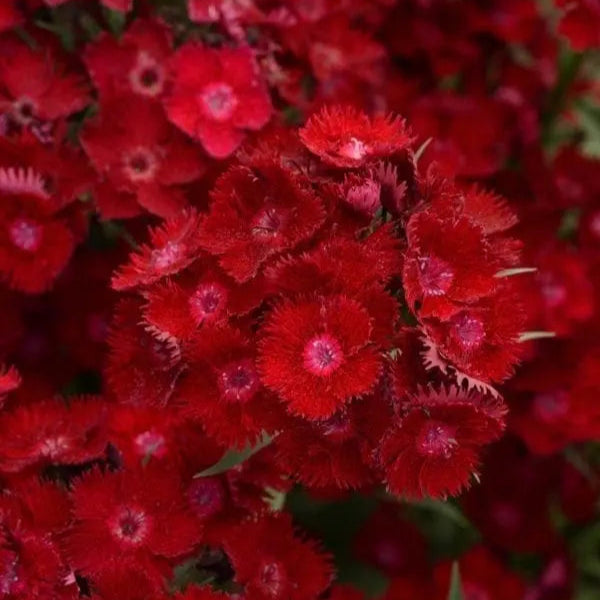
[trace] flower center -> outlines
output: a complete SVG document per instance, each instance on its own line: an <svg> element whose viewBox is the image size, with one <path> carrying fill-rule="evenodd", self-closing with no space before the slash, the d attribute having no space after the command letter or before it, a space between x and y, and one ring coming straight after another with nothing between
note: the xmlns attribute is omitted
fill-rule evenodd
<svg viewBox="0 0 600 600"><path fill-rule="evenodd" d="M187 493L189 502L197 516L201 518L209 517L218 513L223 508L225 501L225 491L221 482L218 478L198 478L193 481L188 489Z"/></svg>
<svg viewBox="0 0 600 600"><path fill-rule="evenodd" d="M330 417L320 422L319 426L324 435L336 440L342 441L346 439L350 439L355 433L355 431L351 420L346 411L341 410Z"/></svg>
<svg viewBox="0 0 600 600"><path fill-rule="evenodd" d="M151 266L158 270L166 269L169 268L178 262L181 258L183 248L181 245L175 242L169 242L163 247L152 251L150 260Z"/></svg>
<svg viewBox="0 0 600 600"><path fill-rule="evenodd" d="M255 367L251 360L246 359L231 364L224 368L219 375L219 384L223 395L226 400L233 402L244 403L251 399L259 388L259 382Z"/></svg>
<svg viewBox="0 0 600 600"><path fill-rule="evenodd" d="M455 437L455 428L438 421L431 420L424 425L418 435L416 441L417 451L424 456L432 456L443 458L450 458L457 443Z"/></svg>
<svg viewBox="0 0 600 600"><path fill-rule="evenodd" d="M129 74L129 80L132 90L141 95L153 97L160 95L163 91L165 79L164 71L155 59L146 52L140 52L138 56L137 63Z"/></svg>
<svg viewBox="0 0 600 600"><path fill-rule="evenodd" d="M21 125L28 125L35 119L36 111L36 105L31 99L25 97L18 99L14 102L13 107L12 115L15 121Z"/></svg>
<svg viewBox="0 0 600 600"><path fill-rule="evenodd" d="M251 230L254 236L259 237L276 237L280 232L286 220L286 215L283 211L270 207L262 210L256 214L252 222Z"/></svg>
<svg viewBox="0 0 600 600"><path fill-rule="evenodd" d="M553 276L549 274L540 274L540 289L543 297L549 307L556 307L564 304L567 298L567 291L564 285Z"/></svg>
<svg viewBox="0 0 600 600"><path fill-rule="evenodd" d="M190 311L197 324L207 321L214 321L221 315L224 310L227 299L227 290L222 286L217 283L208 283L199 286L190 298L189 303Z"/></svg>
<svg viewBox="0 0 600 600"><path fill-rule="evenodd" d="M40 247L42 239L42 227L35 223L26 219L18 219L9 226L9 235L11 240L15 246L24 251L32 253L36 251Z"/></svg>
<svg viewBox="0 0 600 600"><path fill-rule="evenodd" d="M54 437L46 438L43 442L40 447L40 453L44 456L51 458L57 458L65 451L70 447L69 441L63 436Z"/></svg>
<svg viewBox="0 0 600 600"><path fill-rule="evenodd" d="M418 258L418 272L419 280L425 295L432 296L440 296L445 294L451 286L454 278L454 274L449 264L443 260L433 256Z"/></svg>
<svg viewBox="0 0 600 600"><path fill-rule="evenodd" d="M287 574L284 565L277 560L272 562L264 562L260 569L258 580L257 584L261 591L268 597L278 599L283 597L287 584Z"/></svg>
<svg viewBox="0 0 600 600"><path fill-rule="evenodd" d="M199 103L204 113L207 117L216 121L227 121L232 115L239 102L231 86L223 82L208 84L199 95Z"/></svg>
<svg viewBox="0 0 600 600"><path fill-rule="evenodd" d="M538 393L533 400L533 410L536 416L542 420L548 422L559 420L568 412L568 397L566 392L562 391L553 391L555 392Z"/></svg>
<svg viewBox="0 0 600 600"><path fill-rule="evenodd" d="M305 346L303 356L305 368L314 375L321 376L328 376L340 367L344 358L342 349L340 343L334 338L326 333L312 338Z"/></svg>
<svg viewBox="0 0 600 600"><path fill-rule="evenodd" d="M479 347L485 338L485 330L481 319L467 313L461 313L452 319L453 333L458 342L467 350L473 349Z"/></svg>
<svg viewBox="0 0 600 600"><path fill-rule="evenodd" d="M114 519L111 528L113 535L118 539L131 545L140 545L148 535L149 531L149 524L147 516L141 510L130 508L123 508Z"/></svg>
<svg viewBox="0 0 600 600"><path fill-rule="evenodd" d="M135 437L134 441L137 452L143 457L150 457L154 456L160 458L166 455L167 450L164 436L153 430L149 430L140 434Z"/></svg>
<svg viewBox="0 0 600 600"><path fill-rule="evenodd" d="M139 148L134 151L125 157L124 166L127 177L133 182L144 181L149 181L153 179L158 166L158 162L155 156L149 149L143 148Z"/></svg>
<svg viewBox="0 0 600 600"><path fill-rule="evenodd" d="M360 160L364 158L368 153L369 149L367 145L363 142L355 137L351 137L349 141L341 146L338 151L338 155L351 159L356 160Z"/></svg>

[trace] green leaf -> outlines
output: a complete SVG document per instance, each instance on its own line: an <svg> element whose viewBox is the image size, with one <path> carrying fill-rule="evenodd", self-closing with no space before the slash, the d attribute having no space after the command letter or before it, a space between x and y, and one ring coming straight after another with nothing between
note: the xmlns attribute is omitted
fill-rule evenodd
<svg viewBox="0 0 600 600"><path fill-rule="evenodd" d="M270 444L275 436L270 436L264 433L261 439L255 446L249 445L244 449L240 451L235 451L231 450L226 452L220 460L212 466L196 474L194 477L208 477L223 473L244 462L252 456Z"/></svg>
<svg viewBox="0 0 600 600"><path fill-rule="evenodd" d="M450 587L448 596L448 600L464 600L464 596L462 588L458 562L453 563L451 576Z"/></svg>
<svg viewBox="0 0 600 600"><path fill-rule="evenodd" d="M116 37L120 37L124 29L126 22L127 17L126 13L119 11L107 8L103 8L103 13L106 23L110 30Z"/></svg>

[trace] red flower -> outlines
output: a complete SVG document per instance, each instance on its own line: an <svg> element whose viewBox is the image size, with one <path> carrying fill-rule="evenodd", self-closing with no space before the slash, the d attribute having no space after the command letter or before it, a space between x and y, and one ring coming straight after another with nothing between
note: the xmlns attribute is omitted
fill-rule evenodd
<svg viewBox="0 0 600 600"><path fill-rule="evenodd" d="M237 281L242 282L254 276L267 258L295 247L314 233L326 217L321 202L315 195L298 177L288 170L274 164L257 166L252 169L240 166L231 167L217 182L213 190L210 210L201 228L200 240L204 248L212 254L218 256L221 267Z"/></svg>
<svg viewBox="0 0 600 600"><path fill-rule="evenodd" d="M238 284L228 276L208 257L202 257L190 268L173 279L155 284L144 292L146 303L143 309L144 321L159 331L179 339L188 339L201 327L209 325L218 325L227 322L230 318L246 314L259 305L266 295L265 279L259 276L243 284Z"/></svg>
<svg viewBox="0 0 600 600"><path fill-rule="evenodd" d="M413 140L403 121L399 117L377 116L371 119L367 115L352 108L335 106L329 109L325 108L318 114L312 116L300 131L300 137L307 148L328 164L338 167L351 168L359 167L368 162L389 157L407 148Z"/></svg>
<svg viewBox="0 0 600 600"><path fill-rule="evenodd" d="M477 394L467 395L454 388L449 391L443 389L438 392L431 390L427 393L423 392L406 406L406 412L392 426L381 442L377 454L377 460L385 472L387 484L392 493L412 498L433 497L443 497L456 494L469 485L469 479L477 470L479 463L479 452L483 445L488 444L498 438L504 426L503 418L505 410L504 405L494 401L489 402Z"/></svg>
<svg viewBox="0 0 600 600"><path fill-rule="evenodd" d="M96 592L101 600L149 600L168 600L169 596L166 591L162 590L154 579L150 578L135 562L134 561L113 565L93 579L93 587Z"/></svg>
<svg viewBox="0 0 600 600"><path fill-rule="evenodd" d="M69 408L63 401L44 401L18 407L9 412L4 412L0 418L0 470L9 473L19 472L28 467L55 464L79 464L99 458L103 456L107 442L105 423L105 407L99 400L81 399L73 402Z"/></svg>
<svg viewBox="0 0 600 600"><path fill-rule="evenodd" d="M312 488L326 488L333 486L343 489L350 488L357 489L373 483L377 480L377 474L372 468L371 454L386 428L391 416L390 407L383 398L376 394L353 403L346 408L342 408L328 418L307 422L299 419L290 422L274 441L278 462L300 482Z"/></svg>
<svg viewBox="0 0 600 600"><path fill-rule="evenodd" d="M83 108L88 103L88 95L84 79L78 74L68 72L54 48L46 44L43 52L36 51L16 37L6 36L0 40L0 112L6 112L15 124L21 126L28 126L36 122L53 120L67 116Z"/></svg>
<svg viewBox="0 0 600 600"><path fill-rule="evenodd" d="M371 342L372 323L368 313L358 302L340 295L302 300L295 303L288 301L281 304L269 315L263 327L259 364L262 379L265 385L281 396L291 413L309 418L328 417L353 397L363 395L372 390L380 374L381 362L376 349Z"/></svg>
<svg viewBox="0 0 600 600"><path fill-rule="evenodd" d="M129 262L121 267L113 276L112 287L116 290L122 290L142 286L146 286L159 280L168 275L172 275L180 271L192 263L200 254L200 249L198 235L201 218L195 211L190 210L181 213L165 222L160 226L150 230L150 245L144 244L129 257Z"/></svg>
<svg viewBox="0 0 600 600"><path fill-rule="evenodd" d="M15 390L21 385L22 379L17 369L13 365L7 368L3 366L0 370L0 408L7 394Z"/></svg>
<svg viewBox="0 0 600 600"><path fill-rule="evenodd" d="M471 303L494 292L498 281L494 276L499 269L499 264L492 256L488 245L479 226L466 217L460 217L455 220L439 219L434 212L424 211L413 215L407 225L408 248L404 266L403 280L407 302L413 309L418 302L420 306L416 312L422 317L429 315L444 318L458 309L457 304L464 303Z"/></svg>
<svg viewBox="0 0 600 600"><path fill-rule="evenodd" d="M247 600L315 600L328 585L331 577L331 567L326 556L318 552L315 544L307 540L302 540L295 536L290 519L285 515L266 517L254 522L246 522L232 528L224 540L223 546L235 570L235 581L245 586Z"/></svg>
<svg viewBox="0 0 600 600"><path fill-rule="evenodd" d="M122 403L140 406L163 406L170 400L175 388L175 384L183 369L180 346L176 340L162 336L140 325L141 306L135 299L124 300L118 305L109 336L110 348L106 370L106 377L113 392Z"/></svg>
<svg viewBox="0 0 600 600"><path fill-rule="evenodd" d="M260 79L259 71L249 48L206 48L196 43L187 43L179 48L171 60L170 67L173 81L171 93L164 103L169 119L182 130L200 141L207 153L216 158L225 158L234 152L242 142L245 130L258 130L265 126L272 114L272 108L268 93Z"/></svg>
<svg viewBox="0 0 600 600"><path fill-rule="evenodd" d="M467 379L472 378L484 383L504 381L512 372L524 352L524 345L518 341L525 324L523 307L518 304L519 297L514 289L504 283L494 295L483 299L473 305L465 305L447 319L429 318L423 319L423 328L434 348L443 360L447 360L455 370ZM435 364L442 369L447 370L443 364Z"/></svg>
<svg viewBox="0 0 600 600"><path fill-rule="evenodd" d="M151 98L161 97L165 89L167 74L164 64L171 53L171 33L165 25L159 22L143 19L136 19L131 26L118 41L107 33L103 34L93 43L87 46L84 55L84 59L93 82L103 99L107 97L134 94Z"/></svg>
<svg viewBox="0 0 600 600"><path fill-rule="evenodd" d="M105 175L118 191L135 194L139 204L152 213L165 217L174 216L187 202L181 189L177 185L191 182L203 173L203 162L199 152L178 132L167 121L160 106L150 100L137 99L133 96L120 96L113 102L103 104L99 118L85 128L81 136L81 143L99 173Z"/></svg>
<svg viewBox="0 0 600 600"><path fill-rule="evenodd" d="M3 194L0 182L0 195L3 201L0 208L0 274L12 287L30 293L39 293L49 288L66 265L75 247L75 239L67 221L50 213L43 200L36 196Z"/></svg>
<svg viewBox="0 0 600 600"><path fill-rule="evenodd" d="M148 566L150 576L155 573L159 563L151 563L154 558L176 558L191 550L199 540L197 521L186 510L179 480L176 475L164 470L146 469L123 472L105 473L95 470L86 474L75 483L72 494L74 523L64 536L64 549L72 566L87 575L98 573L128 558L142 566Z"/></svg>
<svg viewBox="0 0 600 600"><path fill-rule="evenodd" d="M225 327L221 328L204 327L185 347L185 357L190 366L189 372L184 375L178 386L177 401L184 404L186 412L201 420L207 433L221 444L243 448L247 442L254 443L265 429L271 432L276 431L281 421L278 400L265 391L262 385L255 362L255 352L251 344L236 330Z"/></svg>

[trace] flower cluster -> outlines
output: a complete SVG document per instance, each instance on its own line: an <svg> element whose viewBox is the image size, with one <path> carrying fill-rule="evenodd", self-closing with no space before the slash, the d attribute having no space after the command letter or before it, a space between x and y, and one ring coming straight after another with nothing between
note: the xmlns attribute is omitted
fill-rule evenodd
<svg viewBox="0 0 600 600"><path fill-rule="evenodd" d="M9 600L168 600L364 600L365 594L389 600L445 599L456 585L469 600L572 600L576 590L598 585L597 528L590 528L600 497L600 458L593 442L600 438L600 188L598 181L598 90L592 51L600 46L600 6L596 0L489 0L464 3L434 0L3 0L0 14L0 593Z"/></svg>

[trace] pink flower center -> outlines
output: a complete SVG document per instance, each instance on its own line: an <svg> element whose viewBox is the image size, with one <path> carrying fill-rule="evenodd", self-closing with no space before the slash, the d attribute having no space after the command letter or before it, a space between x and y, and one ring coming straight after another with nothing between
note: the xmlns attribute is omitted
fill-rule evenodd
<svg viewBox="0 0 600 600"><path fill-rule="evenodd" d="M440 296L445 294L451 286L454 278L454 272L447 262L434 256L418 258L418 275L421 286L425 295L430 296Z"/></svg>
<svg viewBox="0 0 600 600"><path fill-rule="evenodd" d="M155 97L161 94L164 88L165 78L165 74L164 70L154 58L145 52L140 52L138 56L137 63L129 74L129 80L132 90L138 94L151 97Z"/></svg>
<svg viewBox="0 0 600 600"><path fill-rule="evenodd" d="M251 226L252 234L256 237L273 238L279 235L287 219L287 213L272 207L268 207L256 214L252 221Z"/></svg>
<svg viewBox="0 0 600 600"><path fill-rule="evenodd" d="M338 150L338 154L343 157L355 160L361 160L367 155L369 151L369 147L363 142L355 137L351 137L349 141L341 146Z"/></svg>
<svg viewBox="0 0 600 600"><path fill-rule="evenodd" d="M183 249L181 245L176 242L169 242L161 248L153 250L150 259L151 266L158 270L161 270L169 268L181 260Z"/></svg>
<svg viewBox="0 0 600 600"><path fill-rule="evenodd" d="M543 421L550 422L559 420L568 413L569 406L567 393L563 391L551 391L553 392L540 393L535 396L533 400L533 411L535 415Z"/></svg>
<svg viewBox="0 0 600 600"><path fill-rule="evenodd" d="M327 334L323 334L314 337L306 344L303 355L304 361L304 367L311 373L315 375L324 377L329 375L336 371L341 365L344 359L343 352L340 343L334 338Z"/></svg>
<svg viewBox="0 0 600 600"><path fill-rule="evenodd" d="M465 349L470 350L479 347L485 338L485 330L481 319L467 313L461 313L454 317L451 322L453 327L452 331L455 338Z"/></svg>
<svg viewBox="0 0 600 600"><path fill-rule="evenodd" d="M222 82L208 84L199 95L199 104L205 115L210 119L221 122L229 120L238 104L239 101L231 86Z"/></svg>
<svg viewBox="0 0 600 600"><path fill-rule="evenodd" d="M111 531L114 536L121 541L134 546L138 546L145 540L148 535L150 527L148 518L142 510L126 507L121 510L115 517L111 525Z"/></svg>
<svg viewBox="0 0 600 600"><path fill-rule="evenodd" d="M244 403L251 399L259 388L259 381L254 364L250 359L246 359L237 362L231 363L221 371L219 378L219 383L222 394L225 399L231 402Z"/></svg>
<svg viewBox="0 0 600 600"><path fill-rule="evenodd" d="M11 240L15 246L24 251L32 253L38 250L42 241L42 227L39 225L29 220L21 218L14 221L9 228L9 235Z"/></svg>
<svg viewBox="0 0 600 600"><path fill-rule="evenodd" d="M319 426L323 434L335 440L341 441L352 438L356 432L352 422L347 413L348 412L342 410L336 413L327 419L320 422Z"/></svg>
<svg viewBox="0 0 600 600"><path fill-rule="evenodd" d="M215 321L223 312L225 308L228 294L226 289L218 283L207 283L199 286L188 300L190 311L197 324L207 321Z"/></svg>
<svg viewBox="0 0 600 600"><path fill-rule="evenodd" d="M444 458L450 458L457 443L455 436L455 428L448 425L442 422L431 420L424 424L416 439L416 446L419 453L425 456L432 456Z"/></svg>
<svg viewBox="0 0 600 600"><path fill-rule="evenodd" d="M126 156L124 162L124 169L127 177L133 182L141 182L153 180L158 167L158 162L154 154L148 148L139 148Z"/></svg>
<svg viewBox="0 0 600 600"><path fill-rule="evenodd" d="M547 306L552 308L564 304L567 298L567 291L565 286L555 276L548 273L542 273L539 278L540 280L540 289Z"/></svg>
<svg viewBox="0 0 600 600"><path fill-rule="evenodd" d="M37 107L33 100L23 97L16 100L13 105L12 115L15 121L21 125L29 125L35 118Z"/></svg>
<svg viewBox="0 0 600 600"><path fill-rule="evenodd" d="M40 446L40 452L42 455L53 459L59 457L70 448L69 440L63 436L57 436L55 437L50 437L45 439Z"/></svg>
<svg viewBox="0 0 600 600"><path fill-rule="evenodd" d="M284 565L277 560L272 562L264 562L260 569L257 583L257 587L268 597L276 599L282 598L287 586L288 577Z"/></svg>
<svg viewBox="0 0 600 600"><path fill-rule="evenodd" d="M155 457L160 458L166 455L167 452L166 441L163 435L153 430L149 430L140 434L135 437L134 441L137 452L143 457Z"/></svg>
<svg viewBox="0 0 600 600"><path fill-rule="evenodd" d="M222 482L217 478L198 478L193 481L188 489L187 495L191 506L198 517L203 518L209 517L214 515L221 511L225 502L225 492Z"/></svg>

